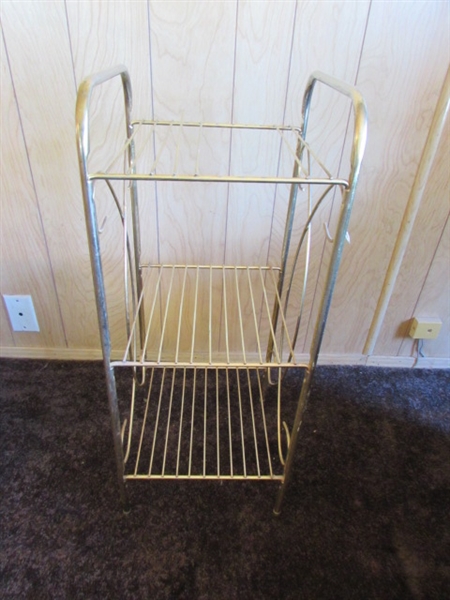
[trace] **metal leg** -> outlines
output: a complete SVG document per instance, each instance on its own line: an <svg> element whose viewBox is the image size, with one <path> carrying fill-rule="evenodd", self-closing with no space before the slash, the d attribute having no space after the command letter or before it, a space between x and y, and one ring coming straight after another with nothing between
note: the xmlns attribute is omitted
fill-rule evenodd
<svg viewBox="0 0 450 600"><path fill-rule="evenodd" d="M303 415L310 393L311 380L316 366L321 344L330 307L331 300L344 245L353 200L354 188L344 192L337 232L330 261L325 287L322 297L310 350L310 361L304 377L301 393L297 407L288 455L285 467L285 474L283 483L278 493L274 510L275 515L280 514L281 506L286 487L289 482L293 459Z"/></svg>
<svg viewBox="0 0 450 600"><path fill-rule="evenodd" d="M285 467L284 478L277 495L273 513L278 516L281 511L281 507L287 486L290 480L293 461L295 454L298 438L303 416L307 403L309 397L312 374L311 370L307 369L305 373L299 400L294 421Z"/></svg>
<svg viewBox="0 0 450 600"><path fill-rule="evenodd" d="M116 461L120 500L125 513L129 512L130 506L127 491L125 486L124 471L124 457L118 404L117 391L114 373L114 369L105 361L105 370L109 407L111 418L111 423Z"/></svg>

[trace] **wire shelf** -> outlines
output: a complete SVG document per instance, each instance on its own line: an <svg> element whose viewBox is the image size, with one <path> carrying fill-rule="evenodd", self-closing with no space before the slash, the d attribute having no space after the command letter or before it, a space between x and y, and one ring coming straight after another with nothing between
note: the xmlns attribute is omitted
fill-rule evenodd
<svg viewBox="0 0 450 600"><path fill-rule="evenodd" d="M122 360L114 362L112 366L171 366L230 367L299 366L285 317L283 303L278 291L280 269L272 267L198 265L150 265L145 267L144 284ZM139 310L144 310L146 327L139 338ZM273 310L278 312L279 331L277 337L273 324ZM239 348L230 348L229 339L239 339ZM269 339L273 340L273 349L268 357L267 352Z"/></svg>
<svg viewBox="0 0 450 600"><path fill-rule="evenodd" d="M131 122L132 133L106 170L89 174L89 180L120 180L137 181L141 180L246 183L272 183L330 185L348 186L348 180L335 177L301 135L300 128L286 125L264 125L141 120ZM259 172L255 164L255 157L262 149L273 155L270 162L276 167L271 173ZM129 169L114 172L114 167L122 163L131 145L133 157ZM234 139L241 150L240 160L232 163L227 158ZM292 173L292 163L296 167Z"/></svg>
<svg viewBox="0 0 450 600"><path fill-rule="evenodd" d="M280 480L283 472L281 441L281 425L278 414L276 397L263 398L264 371L252 369L238 369L164 368L151 370L144 388L140 389L135 380L133 387L132 412L122 434L126 440L125 475L127 479L265 479Z"/></svg>

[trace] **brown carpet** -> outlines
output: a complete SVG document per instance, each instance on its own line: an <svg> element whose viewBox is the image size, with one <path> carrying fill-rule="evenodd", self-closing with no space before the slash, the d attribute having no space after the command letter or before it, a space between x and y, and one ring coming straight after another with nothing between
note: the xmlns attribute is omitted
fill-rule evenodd
<svg viewBox="0 0 450 600"><path fill-rule="evenodd" d="M129 485L133 510L125 516L119 508L102 366L98 363L82 363L0 360L1 457L1 598L236 599L440 599L450 598L450 372L342 367L318 367L303 428L292 482L280 518L271 514L277 485L270 483L143 482ZM297 380L289 381L293 402Z"/></svg>

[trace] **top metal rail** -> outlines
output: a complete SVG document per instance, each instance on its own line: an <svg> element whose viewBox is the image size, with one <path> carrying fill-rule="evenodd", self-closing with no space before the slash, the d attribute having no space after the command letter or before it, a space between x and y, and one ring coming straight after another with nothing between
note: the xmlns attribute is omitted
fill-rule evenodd
<svg viewBox="0 0 450 600"><path fill-rule="evenodd" d="M130 79L125 67L119 66L86 78L80 86L77 100L76 117L80 163L88 181L103 180L149 181L190 181L195 182L254 183L322 185L334 185L346 188L350 185L348 179L335 177L305 140L304 134L309 111L309 99L305 97L305 117L302 131L298 126L269 124L262 125L234 123L193 122L154 120L131 120L132 95ZM199 167L200 146L206 131L213 129L254 131L279 133L277 138L297 165L296 171L293 175L280 174L268 175L204 172L200 172ZM116 76L121 76L124 95L126 123L126 142L119 152L117 158L127 152L129 168L124 172L113 172L108 168L95 172L89 172L88 161L90 150L89 136L90 102L93 89ZM152 165L147 168L136 169L135 144L138 139L141 143L139 132L149 128L154 137L157 130L164 132ZM192 150L195 156L191 169L181 171L178 167L182 134L183 129L198 129L197 141L192 141ZM302 157L304 153L316 163L323 175L311 176L308 169L302 163ZM160 168L161 156L169 147L174 156L172 168ZM313 81L310 93L315 85Z"/></svg>
<svg viewBox="0 0 450 600"><path fill-rule="evenodd" d="M367 121L368 121L366 104L361 94L357 88L329 75L319 71L316 71L311 74L306 87L303 100L303 122L301 130L302 137L305 138L308 124L312 94L317 83L321 83L348 97L352 101L352 105L354 117L354 132L352 148L350 160L351 162L351 168L350 175L348 179L350 188L355 185L359 174L365 149L367 138Z"/></svg>

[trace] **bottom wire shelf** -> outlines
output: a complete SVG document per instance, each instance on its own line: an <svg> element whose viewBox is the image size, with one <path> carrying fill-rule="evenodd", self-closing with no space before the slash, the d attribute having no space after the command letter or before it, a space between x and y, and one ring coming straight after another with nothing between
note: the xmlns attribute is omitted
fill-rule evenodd
<svg viewBox="0 0 450 600"><path fill-rule="evenodd" d="M141 371L137 370L134 376L130 415L123 425L122 433L125 455L125 479L230 479L283 480L283 458L287 445L286 427L282 424L281 408L282 368L271 368L271 385L266 385L266 370L243 368L156 368L143 371L146 382L138 381Z"/></svg>

